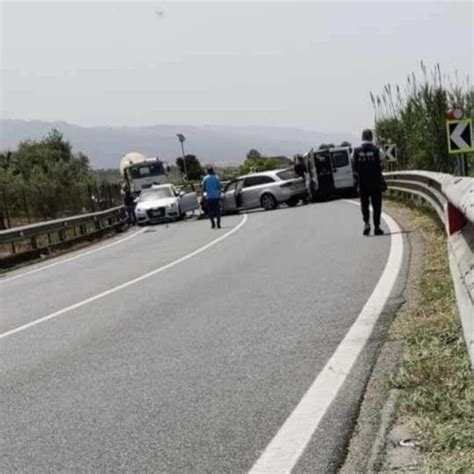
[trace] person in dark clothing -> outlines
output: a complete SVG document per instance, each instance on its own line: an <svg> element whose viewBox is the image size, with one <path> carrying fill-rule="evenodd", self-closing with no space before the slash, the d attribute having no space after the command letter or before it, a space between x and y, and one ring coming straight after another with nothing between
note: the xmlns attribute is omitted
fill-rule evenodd
<svg viewBox="0 0 474 474"><path fill-rule="evenodd" d="M129 189L125 190L124 200L124 204L126 208L128 219L128 224L131 225L136 225L137 223L135 212L135 200Z"/></svg>
<svg viewBox="0 0 474 474"><path fill-rule="evenodd" d="M357 174L362 213L364 224L363 235L369 236L371 230L370 223L370 202L372 205L373 213L374 235L383 235L384 233L380 226L382 206L382 195L384 179L382 173L382 158L379 149L373 142L373 132L369 129L365 129L362 134L362 145L354 149L353 158L354 169Z"/></svg>
<svg viewBox="0 0 474 474"><path fill-rule="evenodd" d="M301 156L298 156L295 164L294 167L295 174L296 174L300 177L305 178L305 167L303 159Z"/></svg>
<svg viewBox="0 0 474 474"><path fill-rule="evenodd" d="M296 175L302 178L306 188L306 167L304 162L304 158L301 156L297 156L296 158L296 162L294 166L294 170ZM305 194L302 198L302 202L303 204L307 204L309 200L309 194L307 190Z"/></svg>

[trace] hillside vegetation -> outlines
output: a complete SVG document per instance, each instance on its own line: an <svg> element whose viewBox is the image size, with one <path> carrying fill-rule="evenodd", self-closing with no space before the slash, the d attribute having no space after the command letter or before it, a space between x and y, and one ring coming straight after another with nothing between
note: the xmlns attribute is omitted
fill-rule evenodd
<svg viewBox="0 0 474 474"><path fill-rule="evenodd" d="M375 95L371 92L371 99L375 113L375 129L380 141L396 143L398 151L398 169L422 169L450 173L454 172L456 165L456 158L448 153L448 147L446 125L446 112L451 107L461 107L465 113L465 117L474 117L474 90L469 77L461 80L456 73L454 78L442 73L438 64L430 70L421 61L421 80L414 73L409 75L404 86L387 84L381 93ZM474 166L473 153L469 157Z"/></svg>

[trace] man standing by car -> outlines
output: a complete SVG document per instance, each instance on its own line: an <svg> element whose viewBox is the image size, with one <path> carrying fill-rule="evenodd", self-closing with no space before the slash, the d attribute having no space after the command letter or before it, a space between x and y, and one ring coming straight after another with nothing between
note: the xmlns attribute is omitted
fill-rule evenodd
<svg viewBox="0 0 474 474"><path fill-rule="evenodd" d="M296 175L302 178L305 185L306 192L305 194L302 198L302 202L303 204L307 204L310 198L307 186L306 179L306 168L305 164L304 159L301 155L296 155L295 157L295 161L294 170Z"/></svg>
<svg viewBox="0 0 474 474"><path fill-rule="evenodd" d="M124 204L126 208L128 219L129 226L130 225L136 225L137 221L135 213L135 200L128 186L125 190L124 198Z"/></svg>
<svg viewBox="0 0 474 474"><path fill-rule="evenodd" d="M383 235L384 233L380 226L382 203L382 192L386 190L386 186L382 172L382 158L379 149L373 142L373 132L369 129L365 129L362 134L362 144L354 150L353 159L354 169L357 174L363 219L364 223L363 235L368 236L371 230L370 223L370 212L369 205L372 204L373 212L374 235Z"/></svg>
<svg viewBox="0 0 474 474"><path fill-rule="evenodd" d="M203 193L206 192L207 200L207 204L208 214L211 221L211 225L214 230L217 222L217 228L221 228L221 211L220 207L221 185L220 181L217 175L216 176L213 168L208 168L207 173L202 182Z"/></svg>

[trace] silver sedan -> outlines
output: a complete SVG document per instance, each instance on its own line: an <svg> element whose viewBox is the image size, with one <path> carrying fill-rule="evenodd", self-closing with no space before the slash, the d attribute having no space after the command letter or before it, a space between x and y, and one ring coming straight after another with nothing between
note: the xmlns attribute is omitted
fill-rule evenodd
<svg viewBox="0 0 474 474"><path fill-rule="evenodd" d="M293 169L288 169L284 170L278 170L255 173L243 176L229 183L223 191L222 204L223 211L227 213L262 207L266 210L275 209L280 203L285 203L291 206L295 206L302 199L306 197L306 189L304 180L295 173Z"/></svg>

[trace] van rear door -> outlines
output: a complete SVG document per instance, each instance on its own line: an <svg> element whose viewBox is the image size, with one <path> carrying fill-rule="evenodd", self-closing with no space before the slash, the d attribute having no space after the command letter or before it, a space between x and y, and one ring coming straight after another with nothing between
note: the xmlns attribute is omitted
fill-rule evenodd
<svg viewBox="0 0 474 474"><path fill-rule="evenodd" d="M314 159L316 170L318 182L318 193L322 196L330 196L334 191L335 187L334 176L331 157L329 149L322 149L314 153Z"/></svg>
<svg viewBox="0 0 474 474"><path fill-rule="evenodd" d="M350 154L349 149L336 149L331 151L331 158L333 169L334 175L334 185L337 190L341 189L350 188L354 187L354 178L352 166L350 159Z"/></svg>

